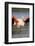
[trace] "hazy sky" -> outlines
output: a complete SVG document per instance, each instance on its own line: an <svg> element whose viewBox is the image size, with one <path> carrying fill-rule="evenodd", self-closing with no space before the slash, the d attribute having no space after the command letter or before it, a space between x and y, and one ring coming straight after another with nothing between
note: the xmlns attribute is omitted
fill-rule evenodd
<svg viewBox="0 0 35 46"><path fill-rule="evenodd" d="M29 16L29 8L12 8L12 15L17 17L18 18L23 18L23 16Z"/></svg>

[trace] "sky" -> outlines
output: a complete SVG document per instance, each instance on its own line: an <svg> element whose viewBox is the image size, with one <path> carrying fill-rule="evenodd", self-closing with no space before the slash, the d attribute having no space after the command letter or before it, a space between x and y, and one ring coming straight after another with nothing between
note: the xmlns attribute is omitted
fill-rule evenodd
<svg viewBox="0 0 35 46"><path fill-rule="evenodd" d="M17 17L18 18L23 18L25 16L29 16L29 8L12 8L12 15Z"/></svg>

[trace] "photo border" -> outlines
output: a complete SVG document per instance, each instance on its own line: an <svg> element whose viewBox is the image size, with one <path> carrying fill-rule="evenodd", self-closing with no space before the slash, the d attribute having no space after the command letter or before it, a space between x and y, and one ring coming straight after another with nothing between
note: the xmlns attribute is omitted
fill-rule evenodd
<svg viewBox="0 0 35 46"><path fill-rule="evenodd" d="M24 43L33 43L34 41L34 3L26 3L14 2L5 2L5 44L13 44ZM22 4L27 5L32 5L33 7L33 40L32 41L28 41L22 42L24 41L20 42L8 42L8 4L20 4L24 5Z"/></svg>

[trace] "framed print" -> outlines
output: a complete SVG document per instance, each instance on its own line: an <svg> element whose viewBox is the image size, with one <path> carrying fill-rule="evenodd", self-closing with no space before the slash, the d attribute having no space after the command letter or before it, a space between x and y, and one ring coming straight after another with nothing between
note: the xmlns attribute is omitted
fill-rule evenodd
<svg viewBox="0 0 35 46"><path fill-rule="evenodd" d="M34 3L26 3L14 2L5 2L5 44L10 44L23 43L30 43L34 42Z"/></svg>

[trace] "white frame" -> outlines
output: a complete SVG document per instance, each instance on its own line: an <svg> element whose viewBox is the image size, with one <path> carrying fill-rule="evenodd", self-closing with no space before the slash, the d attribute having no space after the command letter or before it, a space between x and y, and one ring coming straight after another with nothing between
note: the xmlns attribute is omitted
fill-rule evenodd
<svg viewBox="0 0 35 46"><path fill-rule="evenodd" d="M33 38L33 24L32 26L33 22L32 19L33 21L33 6L31 5L26 5L14 4L8 4L8 17L9 15L8 21L9 25L8 23L9 26L8 31L8 42L19 42L24 41L22 42L28 41L32 41L33 40L32 36ZM29 34L29 38L12 38L11 35L12 37L11 31L12 33L11 28L12 30L11 21L12 11L12 7L15 8L13 7L18 8L29 8L30 9L29 14L31 18L30 21L30 27Z"/></svg>

